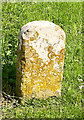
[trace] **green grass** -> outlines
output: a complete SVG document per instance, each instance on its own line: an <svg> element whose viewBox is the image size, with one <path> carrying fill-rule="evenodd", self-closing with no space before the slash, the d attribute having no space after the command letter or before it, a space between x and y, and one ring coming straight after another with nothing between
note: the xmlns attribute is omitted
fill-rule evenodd
<svg viewBox="0 0 84 120"><path fill-rule="evenodd" d="M82 37L81 33L82 27L82 2L41 2L37 3L29 2L24 2L18 3L20 2L13 3L9 3L3 2L2 5L2 26L3 24L2 31L2 68L3 66L2 75L3 91L4 91L8 94L13 95L15 90L16 70L16 59L17 53L18 35L22 26L29 22L37 20L47 20L53 22L58 25L62 27L66 34L66 51L65 56L64 71L62 85L62 95L60 99L56 99L56 97L50 98L46 100L39 100L35 99L28 101L28 105L27 106L26 102L24 106L18 105L18 107L13 108L9 106L9 107L4 106L2 107L4 115L3 113L3 118L30 118L28 117L37 118L46 118L44 117L51 118L82 118L82 108L80 104L78 104L79 96L79 83L78 79L82 79L82 46L81 48Z"/></svg>

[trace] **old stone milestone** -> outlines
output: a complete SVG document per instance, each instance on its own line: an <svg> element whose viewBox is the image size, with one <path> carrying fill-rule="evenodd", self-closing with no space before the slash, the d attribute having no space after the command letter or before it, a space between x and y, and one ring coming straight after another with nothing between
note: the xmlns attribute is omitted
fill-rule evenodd
<svg viewBox="0 0 84 120"><path fill-rule="evenodd" d="M65 34L62 28L55 24L51 22L47 21L34 21L28 23L22 27L20 32L19 39L18 47L17 60L17 71L16 88L16 92L19 97L21 96L29 98L34 98L32 97L41 98L46 98L50 96L55 96L60 97L61 95L61 85L63 74L64 55L65 51Z"/></svg>

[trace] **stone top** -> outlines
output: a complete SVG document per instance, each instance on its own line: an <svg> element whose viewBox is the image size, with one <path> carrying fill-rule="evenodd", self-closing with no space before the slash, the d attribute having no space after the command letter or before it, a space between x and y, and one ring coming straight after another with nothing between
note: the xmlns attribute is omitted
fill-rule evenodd
<svg viewBox="0 0 84 120"><path fill-rule="evenodd" d="M25 25L21 28L21 31L19 37L20 43L22 43L21 35L22 37L22 38L30 41L29 44L29 46L32 46L37 52L38 50L39 57L43 59L45 63L47 60L49 63L49 58L47 56L48 52L47 50L48 46L53 46L53 52L54 50L55 54L59 54L59 51L63 48L65 48L65 33L62 28L57 25L53 23L48 21L43 21L44 20L40 21L36 21L30 22ZM30 39L31 37L31 41ZM20 45L21 47L21 44Z"/></svg>

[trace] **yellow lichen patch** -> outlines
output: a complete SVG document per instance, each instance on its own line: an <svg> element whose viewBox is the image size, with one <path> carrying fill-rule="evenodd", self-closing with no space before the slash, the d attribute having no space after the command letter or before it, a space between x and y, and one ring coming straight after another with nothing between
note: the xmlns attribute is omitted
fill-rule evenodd
<svg viewBox="0 0 84 120"><path fill-rule="evenodd" d="M39 34L36 30L36 35L38 38Z"/></svg>
<svg viewBox="0 0 84 120"><path fill-rule="evenodd" d="M50 46L46 49L51 52L53 48L53 46Z"/></svg>
<svg viewBox="0 0 84 120"><path fill-rule="evenodd" d="M64 40L64 36L62 35L61 34L61 39Z"/></svg>
<svg viewBox="0 0 84 120"><path fill-rule="evenodd" d="M60 54L59 62L57 63L61 64L59 63L64 61L64 56L65 50L63 49L61 49Z"/></svg>
<svg viewBox="0 0 84 120"><path fill-rule="evenodd" d="M56 70L53 70L53 66L54 64L53 60L51 60L55 55L52 51L52 55L50 57L48 56L50 60L49 64L47 65L45 64L47 63L44 63L42 59L40 59L37 53L36 53L38 57L37 56L36 58L34 54L34 58L35 59L31 60L30 59L31 57L29 58L28 57L25 59L28 59L31 61L29 62L27 62L27 63L23 61L22 64L24 65L25 63L25 69L23 66L22 69L24 69L25 73L26 71L30 71L31 75L29 76L30 78L30 82L28 83L26 83L26 88L24 83L22 88L24 96L27 96L28 94L31 95L33 91L33 85L39 84L36 88L36 92L38 92L43 89L49 89L54 92L59 89L60 89L60 85L58 85L56 81L58 81L57 76L55 79L53 75L55 72L56 74ZM34 82L37 78L39 81L40 82ZM35 72L31 72L30 69L30 67L32 71L33 71ZM26 81L29 81L29 79L26 79ZM57 86L54 85L56 82ZM41 64L41 63L43 63L42 67ZM59 78L60 79L61 79L60 75ZM47 66L46 69L45 66ZM33 54L32 56L33 59ZM51 70L51 75L50 73ZM31 62L31 64L29 63ZM46 74L46 78L45 76ZM26 75L25 77L27 77ZM49 81L50 79L50 83Z"/></svg>
<svg viewBox="0 0 84 120"><path fill-rule="evenodd" d="M24 43L29 44L29 40L23 39L23 41Z"/></svg>
<svg viewBox="0 0 84 120"><path fill-rule="evenodd" d="M45 41L48 41L48 39L45 39Z"/></svg>
<svg viewBox="0 0 84 120"><path fill-rule="evenodd" d="M38 37L39 34L36 30L35 35L34 33L32 37L30 37L30 41L32 41L36 40L37 36Z"/></svg>
<svg viewBox="0 0 84 120"><path fill-rule="evenodd" d="M62 30L62 28L58 26L56 26L55 29L56 31L60 29Z"/></svg>
<svg viewBox="0 0 84 120"><path fill-rule="evenodd" d="M65 51L66 50L62 49L60 50L60 54L64 55Z"/></svg>
<svg viewBox="0 0 84 120"><path fill-rule="evenodd" d="M36 89L36 92L39 92L40 90L40 86L38 85Z"/></svg>

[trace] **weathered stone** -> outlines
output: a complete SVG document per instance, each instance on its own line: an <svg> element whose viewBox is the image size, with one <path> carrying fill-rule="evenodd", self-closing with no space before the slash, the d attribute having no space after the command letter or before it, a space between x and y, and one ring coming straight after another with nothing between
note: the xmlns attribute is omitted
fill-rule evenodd
<svg viewBox="0 0 84 120"><path fill-rule="evenodd" d="M50 96L55 96L60 97L61 95L61 84L63 73L64 56L65 46L65 34L63 30L63 29L51 22L47 21L32 21L34 22L30 22L22 27L21 30L19 37L18 51L17 56L18 54L17 61L17 72L16 89L17 95L20 96L31 98L33 97L40 98L46 98Z"/></svg>

